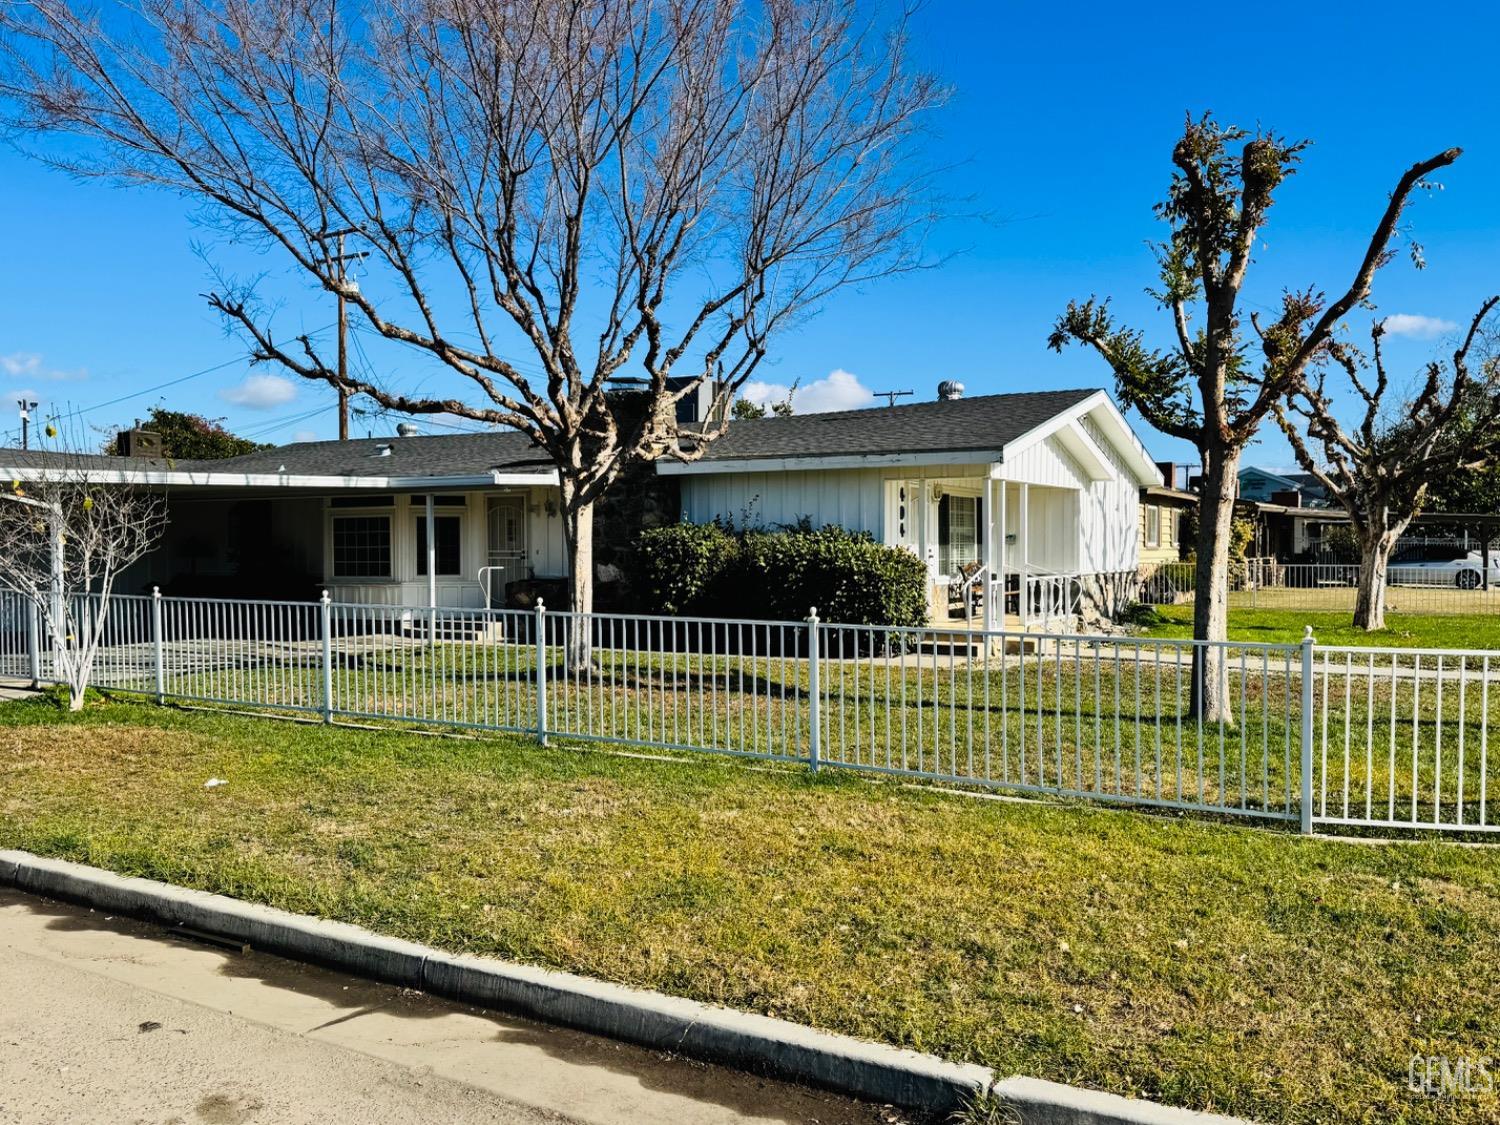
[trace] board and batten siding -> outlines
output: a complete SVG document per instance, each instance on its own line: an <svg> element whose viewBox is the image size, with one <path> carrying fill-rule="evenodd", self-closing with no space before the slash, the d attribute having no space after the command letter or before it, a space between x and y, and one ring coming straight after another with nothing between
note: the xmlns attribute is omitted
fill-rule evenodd
<svg viewBox="0 0 1500 1125"><path fill-rule="evenodd" d="M852 530L868 532L878 540L884 541L884 480L898 475L878 469L850 469L842 470L770 472L688 475L681 478L681 514L685 522L704 523L719 519L740 527L791 525L806 517L816 527L833 524Z"/></svg>
<svg viewBox="0 0 1500 1125"><path fill-rule="evenodd" d="M1139 520L1140 484L1114 447L1090 418L1086 416L1082 421L1084 429L1106 456L1115 474L1109 481L1093 481L1080 495L1079 526L1080 557L1078 570L1082 573L1133 571L1139 567L1140 553Z"/></svg>
<svg viewBox="0 0 1500 1125"><path fill-rule="evenodd" d="M1104 481L1092 481L1054 435L1021 451L1003 465L1006 480L1040 486L1031 493L1031 519L1032 547L1029 555L1032 566L1088 573L1136 570L1140 560L1139 511L1139 483L1122 458L1091 418L1085 416L1079 423L1109 461L1115 477ZM1007 493L1011 512L1016 512L1017 493Z"/></svg>

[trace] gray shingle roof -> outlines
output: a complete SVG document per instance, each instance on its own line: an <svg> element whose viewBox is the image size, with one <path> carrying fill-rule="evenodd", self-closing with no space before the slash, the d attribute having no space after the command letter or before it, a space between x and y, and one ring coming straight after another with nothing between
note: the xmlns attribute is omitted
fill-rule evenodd
<svg viewBox="0 0 1500 1125"><path fill-rule="evenodd" d="M176 463L179 468L252 473L276 473L284 467L288 474L328 476L454 476L483 473L493 469L520 471L551 469L551 460L525 435L513 430L481 433L363 439L296 443L218 461ZM380 448L390 446L390 456L380 456Z"/></svg>
<svg viewBox="0 0 1500 1125"><path fill-rule="evenodd" d="M1098 391L1090 388L1004 394L839 412L778 417L732 422L723 436L713 441L701 462L804 457L976 451L996 451Z"/></svg>
<svg viewBox="0 0 1500 1125"><path fill-rule="evenodd" d="M550 459L524 435L513 430L480 433L295 443L222 460L176 460L120 457L112 455L62 453L44 450L0 449L0 469L62 467L110 470L151 470L208 471L228 473L286 473L291 475L357 477L446 477L483 474L493 469L518 472L551 470ZM389 456L380 456L380 447L391 447Z"/></svg>
<svg viewBox="0 0 1500 1125"><path fill-rule="evenodd" d="M980 396L951 401L932 401L899 406L733 422L700 460L704 463L783 458L996 451L1098 391L1087 388ZM101 468L203 470L230 473L280 473L305 476L376 477L448 477L481 474L494 470L519 472L551 470L551 460L525 435L514 430L478 433L295 443L220 461L170 461L83 454L82 460ZM28 467L56 463L57 455L42 451L0 450L0 467ZM80 457L67 455L66 462L77 465ZM378 452L387 445L392 451L387 457Z"/></svg>
<svg viewBox="0 0 1500 1125"><path fill-rule="evenodd" d="M0 468L57 468L125 470L131 469L146 470L163 470L170 467L167 460L135 457L129 458L107 454L69 453L40 449L0 448Z"/></svg>

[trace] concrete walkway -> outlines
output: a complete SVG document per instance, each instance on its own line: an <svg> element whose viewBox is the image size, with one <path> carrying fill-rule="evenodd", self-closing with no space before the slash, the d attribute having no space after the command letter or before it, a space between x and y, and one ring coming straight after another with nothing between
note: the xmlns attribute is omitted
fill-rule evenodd
<svg viewBox="0 0 1500 1125"><path fill-rule="evenodd" d="M4 890L0 900L0 1124L120 1122L244 1125L339 1121L394 1125L563 1122L700 1124L820 1122L826 1125L873 1125L900 1120L888 1110L437 1000L423 995L265 956L198 943L162 929Z"/></svg>

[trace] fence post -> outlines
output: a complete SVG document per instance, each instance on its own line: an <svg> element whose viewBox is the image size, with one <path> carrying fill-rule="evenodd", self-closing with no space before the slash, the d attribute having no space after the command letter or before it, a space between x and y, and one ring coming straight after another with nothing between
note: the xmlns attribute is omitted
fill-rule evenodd
<svg viewBox="0 0 1500 1125"><path fill-rule="evenodd" d="M33 688L41 688L41 629L40 608L35 602L28 599L26 603L28 612L28 640L30 677Z"/></svg>
<svg viewBox="0 0 1500 1125"><path fill-rule="evenodd" d="M814 774L819 770L821 754L820 658L819 620L816 608L812 606L807 622L808 628L809 690L810 704L809 765Z"/></svg>
<svg viewBox="0 0 1500 1125"><path fill-rule="evenodd" d="M1301 647L1301 707L1302 711L1300 756L1301 762L1301 788L1300 831L1306 835L1312 832L1314 778L1313 774L1314 748L1314 639L1312 627L1307 625Z"/></svg>
<svg viewBox="0 0 1500 1125"><path fill-rule="evenodd" d="M332 623L330 591L324 589L319 605L320 612L321 644L322 715L324 723L331 724L333 720L334 701L333 684L333 662L331 629Z"/></svg>
<svg viewBox="0 0 1500 1125"><path fill-rule="evenodd" d="M543 599L539 598L536 605L535 621L536 639L536 736L544 747L548 743L547 724L548 715L547 694L546 641L546 612Z"/></svg>
<svg viewBox="0 0 1500 1125"><path fill-rule="evenodd" d="M154 681L156 701L158 705L163 704L165 696L164 685L164 659L163 636L162 597L159 587L153 585L152 594L152 608L151 625L154 656Z"/></svg>

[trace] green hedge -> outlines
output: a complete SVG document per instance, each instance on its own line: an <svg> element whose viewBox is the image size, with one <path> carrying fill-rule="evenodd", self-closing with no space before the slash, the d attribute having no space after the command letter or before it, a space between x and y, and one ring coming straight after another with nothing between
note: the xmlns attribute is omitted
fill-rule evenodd
<svg viewBox="0 0 1500 1125"><path fill-rule="evenodd" d="M836 623L905 626L924 625L927 614L927 570L910 551L878 544L867 534L836 527L735 531L719 524L683 524L644 531L637 542L635 585L645 613L799 621L815 606L823 620Z"/></svg>

